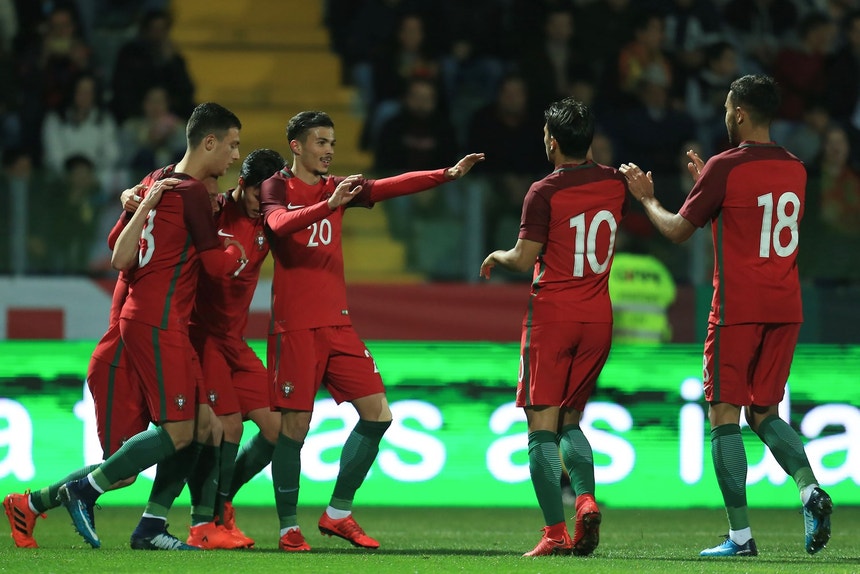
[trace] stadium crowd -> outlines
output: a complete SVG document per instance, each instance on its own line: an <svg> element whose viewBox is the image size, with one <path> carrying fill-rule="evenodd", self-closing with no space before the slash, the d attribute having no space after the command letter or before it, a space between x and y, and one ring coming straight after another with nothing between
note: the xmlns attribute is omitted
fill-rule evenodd
<svg viewBox="0 0 860 574"><path fill-rule="evenodd" d="M804 279L827 285L857 284L860 267L849 262L860 244L860 1L848 0L480 0L325 0L325 25L330 29L331 47L343 61L343 82L356 87L365 124L359 145L374 154L374 176L451 164L469 149L485 150L487 160L475 174L481 196L478 221L485 248L496 245L518 227L522 200L530 182L547 174L549 167L540 144L541 112L550 101L570 94L597 110L598 128L593 150L594 160L611 166L630 160L653 172L660 189L675 190L661 200L671 210L680 206L690 185L684 152L693 148L706 158L728 146L721 103L731 78L760 71L775 76L784 96L773 138L805 162L809 175L801 266ZM194 104L194 85L179 49L171 42L168 0L129 1L81 0L42 1L0 0L0 75L6 88L0 98L0 204L0 274L104 273L109 269L101 241L115 217L117 193L153 168L178 159L184 148L183 125ZM408 245L409 265L433 279L462 280L469 267L455 264L460 247L454 239L475 222L475 204L455 199L463 194L428 193L387 204L392 234ZM678 283L708 283L710 246L699 242L679 250L655 233L634 205L623 226L625 250L654 255L667 266Z"/></svg>

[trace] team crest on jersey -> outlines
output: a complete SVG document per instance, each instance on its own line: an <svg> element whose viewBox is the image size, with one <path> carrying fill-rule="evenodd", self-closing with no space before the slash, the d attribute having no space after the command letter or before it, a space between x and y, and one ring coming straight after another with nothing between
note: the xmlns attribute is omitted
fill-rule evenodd
<svg viewBox="0 0 860 574"><path fill-rule="evenodd" d="M258 251L263 251L265 243L265 238L262 230L259 230L256 235L255 242L257 246Z"/></svg>
<svg viewBox="0 0 860 574"><path fill-rule="evenodd" d="M184 395L183 394L179 394L174 397L174 402L177 408L181 411L184 407L186 403L186 399Z"/></svg>
<svg viewBox="0 0 860 574"><path fill-rule="evenodd" d="M209 403L214 406L218 398L218 393L214 390L210 389L208 392L208 397Z"/></svg>
<svg viewBox="0 0 860 574"><path fill-rule="evenodd" d="M285 398L290 396L294 388L294 385L290 382L284 382L281 387L282 392Z"/></svg>

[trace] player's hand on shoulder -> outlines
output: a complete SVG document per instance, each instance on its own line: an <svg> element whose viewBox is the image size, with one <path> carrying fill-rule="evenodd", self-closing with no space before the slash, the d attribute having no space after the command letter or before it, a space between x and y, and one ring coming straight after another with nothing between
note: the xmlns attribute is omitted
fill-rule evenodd
<svg viewBox="0 0 860 574"><path fill-rule="evenodd" d="M142 194L146 187L144 184L138 184L130 188L125 190L121 193L120 198L121 203L124 210L133 213L137 210L142 199Z"/></svg>
<svg viewBox="0 0 860 574"><path fill-rule="evenodd" d="M141 203L140 206L148 210L154 208L159 202L164 191L174 188L182 180L175 178L166 178L157 181L151 185Z"/></svg>
<svg viewBox="0 0 860 574"><path fill-rule="evenodd" d="M362 186L357 183L363 178L362 174L353 174L340 181L334 191L327 201L329 208L333 211L339 207L348 203L361 191Z"/></svg>
<svg viewBox="0 0 860 574"><path fill-rule="evenodd" d="M625 177L628 183L628 188L630 192L637 200L642 201L650 197L654 197L654 188L652 174L650 171L645 173L633 162L628 164L621 164L619 170Z"/></svg>
<svg viewBox="0 0 860 574"><path fill-rule="evenodd" d="M476 163L483 161L485 158L485 153L470 153L461 159L455 166L448 169L445 174L448 179L458 179L467 174Z"/></svg>

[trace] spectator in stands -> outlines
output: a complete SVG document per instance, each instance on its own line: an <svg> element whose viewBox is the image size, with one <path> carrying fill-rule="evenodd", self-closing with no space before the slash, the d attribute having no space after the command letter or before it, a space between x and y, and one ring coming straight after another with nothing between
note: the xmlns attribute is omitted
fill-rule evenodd
<svg viewBox="0 0 860 574"><path fill-rule="evenodd" d="M536 113L541 112L551 103L569 95L573 81L578 78L590 78L590 71L586 59L576 42L573 14L569 9L555 8L547 12L542 30L542 41L532 46L527 46L518 60L518 67L528 86L531 106Z"/></svg>
<svg viewBox="0 0 860 574"><path fill-rule="evenodd" d="M440 63L427 46L424 33L425 25L423 20L418 14L406 14L399 21L395 36L392 40L390 46L377 54L371 65L372 93L361 143L363 148L373 148L380 129L399 109L403 97L411 80L418 78L438 82L440 78ZM435 98L439 100L441 93Z"/></svg>
<svg viewBox="0 0 860 574"><path fill-rule="evenodd" d="M21 146L21 122L18 113L20 105L18 82L14 62L10 50L11 42L2 41L2 34L8 32L0 30L0 86L4 86L0 94L0 153L6 149ZM0 21L5 16L0 13Z"/></svg>
<svg viewBox="0 0 860 574"><path fill-rule="evenodd" d="M720 35L720 15L713 2L702 0L665 0L665 8L660 12L665 14L664 21L664 49L670 60L677 77L673 87L678 91L673 96L683 97L688 79L694 76L706 63L706 47L716 41Z"/></svg>
<svg viewBox="0 0 860 574"><path fill-rule="evenodd" d="M495 101L475 113L469 127L466 149L472 149L475 145L484 150L485 156L481 171L488 183L488 190L484 197L485 203L485 245L497 245L502 238L508 238L518 230L524 196L531 183L545 175L549 167L544 148L535 136L542 120L528 104L528 90L521 76L512 73L501 80Z"/></svg>
<svg viewBox="0 0 860 574"><path fill-rule="evenodd" d="M94 76L89 73L82 73L75 80L65 106L58 110L50 112L45 118L42 130L42 135L44 146L44 165L58 174L64 172L65 163L71 156L82 155L98 166L99 179L108 190L120 189L117 171L119 156L119 150L116 125L110 113L101 105L99 88Z"/></svg>
<svg viewBox="0 0 860 574"><path fill-rule="evenodd" d="M704 156L709 157L725 147L726 134L724 105L726 88L738 74L738 63L736 50L730 42L720 41L708 46L705 50L705 63L687 82L685 102L687 111L696 123L697 139L701 142Z"/></svg>
<svg viewBox="0 0 860 574"><path fill-rule="evenodd" d="M51 271L67 274L80 274L89 272L89 265L96 242L103 243L103 238L97 235L99 218L104 202L104 195L96 173L95 163L83 155L73 155L65 161L61 190L57 195L60 204L50 210L55 214L51 228L49 251L51 258Z"/></svg>
<svg viewBox="0 0 860 574"><path fill-rule="evenodd" d="M33 158L27 151L19 148L10 148L3 152L0 176L0 274L11 273L15 275L44 272L48 269L51 218L45 216L53 209L44 206L54 206L57 192L56 182L34 168Z"/></svg>
<svg viewBox="0 0 860 574"><path fill-rule="evenodd" d="M91 70L91 49L80 33L74 8L69 3L57 3L48 14L36 35L28 35L22 38L16 57L21 95L20 111L22 144L38 162L42 154L41 129L46 112L57 110L65 105L69 93L78 75Z"/></svg>
<svg viewBox="0 0 860 574"><path fill-rule="evenodd" d="M803 259L801 268L805 273L824 283L860 282L860 268L856 263L856 255L860 250L860 173L850 162L850 143L845 129L837 125L832 125L825 134L820 161L811 167L803 225L809 230L804 236L811 239L801 248L800 255Z"/></svg>
<svg viewBox="0 0 860 574"><path fill-rule="evenodd" d="M452 165L460 155L454 127L438 104L437 86L432 81L422 78L415 78L409 82L402 103L402 109L382 126L374 152L374 172L378 178L401 172L432 169L439 165ZM413 224L416 219L439 219L457 212L457 194L434 189L418 194L395 198L385 203L391 231L395 237L409 240L413 231Z"/></svg>
<svg viewBox="0 0 860 574"><path fill-rule="evenodd" d="M621 129L615 135L616 140L622 147L624 156L639 158L636 163L648 166L653 173L655 180L673 176L678 170L677 157L683 143L695 139L695 125L689 114L670 105L669 95L670 79L664 75L664 68L660 66L652 66L639 75L637 94L639 103L622 115Z"/></svg>
<svg viewBox="0 0 860 574"><path fill-rule="evenodd" d="M170 32L172 21L168 13L162 10L154 10L146 13L142 19L137 37L126 44L119 51L112 76L113 97L112 109L118 122L122 122L129 117L138 113L141 108L143 99L149 88L155 85L170 86L171 107L182 119L187 119L195 105L194 100L195 86L188 72L184 59L170 38Z"/></svg>
<svg viewBox="0 0 860 574"><path fill-rule="evenodd" d="M507 41L508 35L499 32L504 29L504 11L499 9L497 0L472 0L468 3L457 0L445 0L444 4L448 36L446 48L440 57L441 71L441 85L445 93L444 99L448 104L452 121L458 129L459 141L465 141L469 119L475 111L492 102L507 64L505 60L508 48Z"/></svg>
<svg viewBox="0 0 860 574"><path fill-rule="evenodd" d="M828 64L826 75L826 100L828 109L832 117L838 121L849 121L854 116L860 114L860 9L846 14L843 24L844 43L841 48ZM860 120L855 123L860 129Z"/></svg>
<svg viewBox="0 0 860 574"><path fill-rule="evenodd" d="M605 0L586 4L577 14L577 25L580 45L587 48L592 66L592 72L596 77L599 85L617 85L617 69L616 64L620 48L632 38L635 18L633 0Z"/></svg>
<svg viewBox="0 0 860 574"><path fill-rule="evenodd" d="M634 102L642 83L642 79L647 75L651 78L660 77L667 90L671 88L674 76L671 63L663 52L664 36L664 26L662 18L656 12L640 15L635 24L633 39L620 52L617 63L618 69L618 89L623 101Z"/></svg>
<svg viewBox="0 0 860 574"><path fill-rule="evenodd" d="M168 92L164 86L152 86L146 92L142 105L142 112L127 119L122 125L120 135L123 152L120 164L129 171L131 180L137 181L158 167L174 163L183 157L186 145L185 122L170 110Z"/></svg>
<svg viewBox="0 0 860 574"><path fill-rule="evenodd" d="M731 34L732 40L740 49L740 53L743 57L741 71L745 73L766 73L770 71L778 50L790 37L796 28L800 15L797 5L791 0L729 0L723 7L723 16L727 31Z"/></svg>
<svg viewBox="0 0 860 574"><path fill-rule="evenodd" d="M798 42L788 43L778 51L775 59L773 75L780 88L781 104L771 131L775 141L781 141L795 129L803 119L804 112L809 109L812 103L821 99L826 88L825 62L832 49L835 32L835 28L828 15L820 12L811 12L804 16L799 25Z"/></svg>

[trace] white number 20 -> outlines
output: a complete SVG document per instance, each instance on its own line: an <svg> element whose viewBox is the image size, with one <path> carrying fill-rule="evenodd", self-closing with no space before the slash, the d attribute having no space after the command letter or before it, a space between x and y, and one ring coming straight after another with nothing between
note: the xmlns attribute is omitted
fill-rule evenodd
<svg viewBox="0 0 860 574"><path fill-rule="evenodd" d="M307 247L318 247L321 242L324 246L330 244L332 237L332 223L327 219L322 219L321 221L313 223L309 228L311 232Z"/></svg>
<svg viewBox="0 0 860 574"><path fill-rule="evenodd" d="M797 248L799 240L798 227L798 221L800 209L800 200L794 192L789 191L780 195L776 208L776 222L774 226L773 217L774 213L773 194L769 193L757 197L758 205L763 208L759 255L763 258L770 258L771 244L776 255L780 257L786 257L792 254ZM781 232L787 228L790 232L790 238L787 244L783 245L780 238ZM787 213L787 207L790 203L792 208L791 214Z"/></svg>
<svg viewBox="0 0 860 574"><path fill-rule="evenodd" d="M612 213L606 210L598 211L588 225L586 221L584 212L570 219L570 228L575 229L573 277L584 277L584 266L586 259L593 273L600 274L606 271L614 251L614 245L617 228L617 223ZM596 254L597 234L599 229L604 222L608 225L610 235L607 253L603 261L599 262Z"/></svg>

